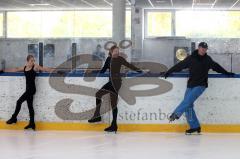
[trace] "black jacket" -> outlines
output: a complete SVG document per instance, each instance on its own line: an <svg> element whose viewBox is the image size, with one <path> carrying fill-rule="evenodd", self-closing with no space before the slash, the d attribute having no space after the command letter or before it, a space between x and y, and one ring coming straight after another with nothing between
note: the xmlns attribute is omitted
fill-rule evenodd
<svg viewBox="0 0 240 159"><path fill-rule="evenodd" d="M108 68L110 72L110 78L113 80L121 80L121 74L120 70L122 65L123 65L135 71L140 72L141 72L141 70L125 60L123 57L119 56L116 58L112 58L109 56L106 60L104 65L100 72L101 73L105 73Z"/></svg>
<svg viewBox="0 0 240 159"><path fill-rule="evenodd" d="M188 88L192 88L198 86L203 86L208 87L208 73L209 69L211 69L219 73L226 74L230 73L228 72L222 67L219 64L212 60L212 58L206 54L204 56L200 56L198 53L198 50L195 50L193 53L184 60L180 62L168 70L166 74L168 75L174 72L178 72L184 69L188 68L189 70L189 77L187 86Z"/></svg>

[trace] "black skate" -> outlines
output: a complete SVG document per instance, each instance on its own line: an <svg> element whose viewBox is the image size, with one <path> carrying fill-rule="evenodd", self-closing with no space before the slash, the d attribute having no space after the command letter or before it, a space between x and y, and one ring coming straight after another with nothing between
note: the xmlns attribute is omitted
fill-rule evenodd
<svg viewBox="0 0 240 159"><path fill-rule="evenodd" d="M23 129L28 130L26 129L31 129L35 131L36 130L36 126L35 123L30 123Z"/></svg>
<svg viewBox="0 0 240 159"><path fill-rule="evenodd" d="M174 121L174 120L178 120L180 118L174 113L172 113L169 118L169 121L170 123Z"/></svg>
<svg viewBox="0 0 240 159"><path fill-rule="evenodd" d="M116 135L118 128L119 127L115 124L111 124L111 126L103 130L106 132L114 132Z"/></svg>
<svg viewBox="0 0 240 159"><path fill-rule="evenodd" d="M199 135L201 134L201 127L196 128L187 130L186 130L185 134L188 135L196 134Z"/></svg>
<svg viewBox="0 0 240 159"><path fill-rule="evenodd" d="M94 123L99 122L103 119L100 118L102 117L100 116L96 117L93 117L89 120L87 121L90 123Z"/></svg>
<svg viewBox="0 0 240 159"><path fill-rule="evenodd" d="M8 124L16 124L17 122L17 118L11 117L13 118L11 118L5 123Z"/></svg>

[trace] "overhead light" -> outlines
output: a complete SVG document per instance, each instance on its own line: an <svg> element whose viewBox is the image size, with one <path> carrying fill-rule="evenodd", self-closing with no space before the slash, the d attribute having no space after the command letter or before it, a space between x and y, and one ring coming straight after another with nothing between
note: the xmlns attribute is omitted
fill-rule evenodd
<svg viewBox="0 0 240 159"><path fill-rule="evenodd" d="M202 1L198 0L200 1L195 1L193 2L195 6L196 5L213 5L218 1L214 0L206 0Z"/></svg>
<svg viewBox="0 0 240 159"><path fill-rule="evenodd" d="M34 4L28 4L31 6L50 6L52 4L46 3L38 3Z"/></svg>
<svg viewBox="0 0 240 159"><path fill-rule="evenodd" d="M167 1L163 0L157 0L156 3L165 3Z"/></svg>
<svg viewBox="0 0 240 159"><path fill-rule="evenodd" d="M214 5L211 3L196 3L193 5L203 5L201 6L207 5L205 6Z"/></svg>
<svg viewBox="0 0 240 159"><path fill-rule="evenodd" d="M104 0L104 3L105 1L108 5L112 6L112 3L108 2L110 1Z"/></svg>
<svg viewBox="0 0 240 159"><path fill-rule="evenodd" d="M149 4L154 8L154 6L152 2L150 1L152 0L148 0Z"/></svg>

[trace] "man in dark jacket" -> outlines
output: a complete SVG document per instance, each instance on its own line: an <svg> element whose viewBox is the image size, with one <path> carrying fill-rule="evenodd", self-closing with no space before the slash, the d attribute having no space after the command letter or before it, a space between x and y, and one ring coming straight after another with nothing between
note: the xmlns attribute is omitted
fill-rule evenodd
<svg viewBox="0 0 240 159"><path fill-rule="evenodd" d="M229 76L234 76L234 73L228 72L217 63L213 61L211 57L207 55L207 51L208 47L207 43L203 42L201 42L198 47L198 49L193 52L192 55L188 56L188 57L171 68L164 74L165 78L167 78L171 73L180 71L187 68L189 69L189 77L186 90L185 95L183 100L171 115L169 119L170 121L171 122L181 117L183 113L185 113L190 129L186 130L186 134L190 134L196 132L200 133L201 132L201 128L193 107L194 107L194 103L197 99L204 91L208 86L208 73L209 69L211 69L219 73L225 74Z"/></svg>

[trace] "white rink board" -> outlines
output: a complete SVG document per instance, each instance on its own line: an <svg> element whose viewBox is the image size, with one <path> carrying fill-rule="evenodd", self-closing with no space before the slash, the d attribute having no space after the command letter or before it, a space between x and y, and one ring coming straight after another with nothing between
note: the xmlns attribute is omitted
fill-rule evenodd
<svg viewBox="0 0 240 159"><path fill-rule="evenodd" d="M195 104L195 109L201 123L206 124L240 124L240 80L237 78L209 78L209 86L203 94L197 101ZM173 84L173 89L167 93L156 96L146 97L137 97L136 104L132 105L128 105L125 101L120 98L118 103L119 113L118 119L119 123L132 123L136 124L140 123L147 124L161 124L168 123L166 116L170 114L181 101L183 98L186 87L187 78L177 78L174 77L166 79ZM54 90L49 84L49 77L37 77L36 82L37 88L37 92L34 99L34 105L36 117L36 121L55 122L81 122L85 123L87 121L75 121L69 120L65 121L57 116L55 113L55 105L60 100L67 97L73 99L74 101L71 108L71 111L76 113L85 109L90 109L95 107L95 99L96 98L82 95L66 94ZM0 76L0 85L1 89L0 94L0 116L1 120L7 120L14 111L17 100L25 90L25 78L22 76ZM65 79L65 83L78 84L96 88L99 88L109 80L105 77L98 77L94 82L89 82L83 81L83 77L68 77ZM24 103L18 119L24 121L29 119L26 103ZM136 86L135 89L139 88L140 90L149 89L148 86ZM108 122L110 113L106 113L104 116L104 121ZM177 123L185 123L185 118L181 118Z"/></svg>

